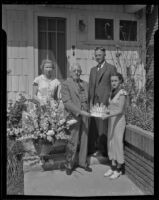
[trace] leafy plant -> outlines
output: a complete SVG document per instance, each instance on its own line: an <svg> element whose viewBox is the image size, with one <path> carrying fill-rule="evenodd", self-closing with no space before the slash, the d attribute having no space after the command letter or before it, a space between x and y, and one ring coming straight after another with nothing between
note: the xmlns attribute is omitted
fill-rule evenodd
<svg viewBox="0 0 159 200"><path fill-rule="evenodd" d="M7 127L10 128L21 128L22 126L21 122L22 116L22 111L25 110L26 110L26 101L27 99L22 95L21 94L19 100L18 100L13 104L12 100L11 102L10 100L9 105L7 111Z"/></svg>
<svg viewBox="0 0 159 200"><path fill-rule="evenodd" d="M152 107L153 102L149 103L150 99L147 98L146 92L141 92L138 97L136 102L129 105L126 110L126 119L128 124L130 124L138 126L144 129L145 130L153 132L153 123L154 119L153 114L153 105Z"/></svg>

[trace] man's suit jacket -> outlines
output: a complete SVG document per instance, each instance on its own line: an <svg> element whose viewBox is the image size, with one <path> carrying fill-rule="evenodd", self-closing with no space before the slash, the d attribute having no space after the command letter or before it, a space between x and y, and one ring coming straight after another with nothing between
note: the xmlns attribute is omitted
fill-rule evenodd
<svg viewBox="0 0 159 200"><path fill-rule="evenodd" d="M82 166L86 166L87 162L87 158L88 140L88 117L79 115L82 107L82 104L80 96L78 89L78 85L74 82L72 78L68 78L67 80L63 82L61 90L62 99L65 109L67 112L72 114L74 118L78 121L70 130L70 134L71 136L69 141L68 142L66 150L66 158L68 165L69 168L73 168L73 167L75 163L75 159L74 159L78 148L78 144L80 144L79 147L78 160L78 164ZM86 99L88 98L88 85L85 81L81 80L80 81L85 93Z"/></svg>
<svg viewBox="0 0 159 200"><path fill-rule="evenodd" d="M108 101L110 93L111 87L110 78L112 73L116 72L116 67L110 64L105 61L105 63L103 67L102 67L98 73L99 73L98 78L97 77L97 70L97 66L96 66L91 69L89 81L89 102L90 106L94 104L95 94L99 100L99 102L104 104L107 105L108 105ZM97 78L97 80L95 79Z"/></svg>
<svg viewBox="0 0 159 200"><path fill-rule="evenodd" d="M63 82L61 90L62 100L64 104L65 108L68 112L70 112L76 117L78 117L80 113L81 107L81 102L79 94L78 88L72 78L68 78L67 80ZM80 80L80 82L84 89L86 98L88 98L88 85L86 81Z"/></svg>

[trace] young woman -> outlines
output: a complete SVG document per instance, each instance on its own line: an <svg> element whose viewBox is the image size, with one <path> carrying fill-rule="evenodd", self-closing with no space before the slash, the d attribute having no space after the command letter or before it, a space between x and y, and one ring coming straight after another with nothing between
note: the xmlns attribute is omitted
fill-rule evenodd
<svg viewBox="0 0 159 200"><path fill-rule="evenodd" d="M54 65L52 61L47 59L48 60L43 60L41 66L42 73L40 76L36 77L33 83L33 91L34 99L38 100L40 103L42 105L46 103L47 99L52 99L56 100L60 99L60 93L61 85L59 80L55 78L54 77Z"/></svg>
<svg viewBox="0 0 159 200"><path fill-rule="evenodd" d="M111 163L110 165L110 169L103 175L107 177L109 176L111 180L112 179L118 178L122 173L122 169L124 162L123 141L123 137L125 129L126 124L124 112L126 103L126 98L127 94L125 90L121 88L121 84L123 83L123 78L121 74L117 72L117 73L111 75L111 92L109 100L109 104L108 109L110 110L110 114L108 116L108 156Z"/></svg>

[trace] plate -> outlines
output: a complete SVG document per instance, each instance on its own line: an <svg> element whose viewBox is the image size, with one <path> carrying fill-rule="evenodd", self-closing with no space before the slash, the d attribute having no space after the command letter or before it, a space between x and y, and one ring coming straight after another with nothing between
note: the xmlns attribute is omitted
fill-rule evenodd
<svg viewBox="0 0 159 200"><path fill-rule="evenodd" d="M109 116L105 114L101 115L102 114L98 115L100 114L95 114L91 113L90 115L93 117L102 118L102 117L106 117Z"/></svg>

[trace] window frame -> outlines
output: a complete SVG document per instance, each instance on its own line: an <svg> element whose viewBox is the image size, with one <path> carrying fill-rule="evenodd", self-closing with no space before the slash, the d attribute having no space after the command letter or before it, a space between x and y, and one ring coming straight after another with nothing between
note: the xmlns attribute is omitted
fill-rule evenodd
<svg viewBox="0 0 159 200"><path fill-rule="evenodd" d="M104 12L99 13L94 13L93 17L92 15L88 16L88 40L84 42L89 45L91 44L94 45L101 45L116 46L117 44L121 44L125 46L138 46L139 38L139 25L140 21L138 20L134 14L120 13ZM113 40L103 40L95 39L95 18L112 19L113 19L114 23L114 28L113 26L114 32L114 36ZM120 20L125 20L125 19L129 21L137 21L137 41L124 41L120 40L119 33L120 35L120 29L119 24L120 26Z"/></svg>
<svg viewBox="0 0 159 200"><path fill-rule="evenodd" d="M104 18L94 18L95 27L94 25L95 31L94 29L95 33L95 40L105 40L103 41L108 40L111 41L109 40L113 41L114 39L114 19L108 18L110 19L106 18L108 19ZM104 39L98 38L96 38L96 20L111 20L113 24L112 29L113 27L113 30L112 33L113 31L112 35L113 39L108 39L102 38Z"/></svg>
<svg viewBox="0 0 159 200"><path fill-rule="evenodd" d="M137 42L138 40L138 21L136 20L120 19L119 20L119 40L122 42ZM120 40L120 23L121 21L125 21L129 22L132 21L137 23L137 26L136 29L137 27L136 32L137 36L136 34L136 40L135 41L129 40L123 41L125 40Z"/></svg>

